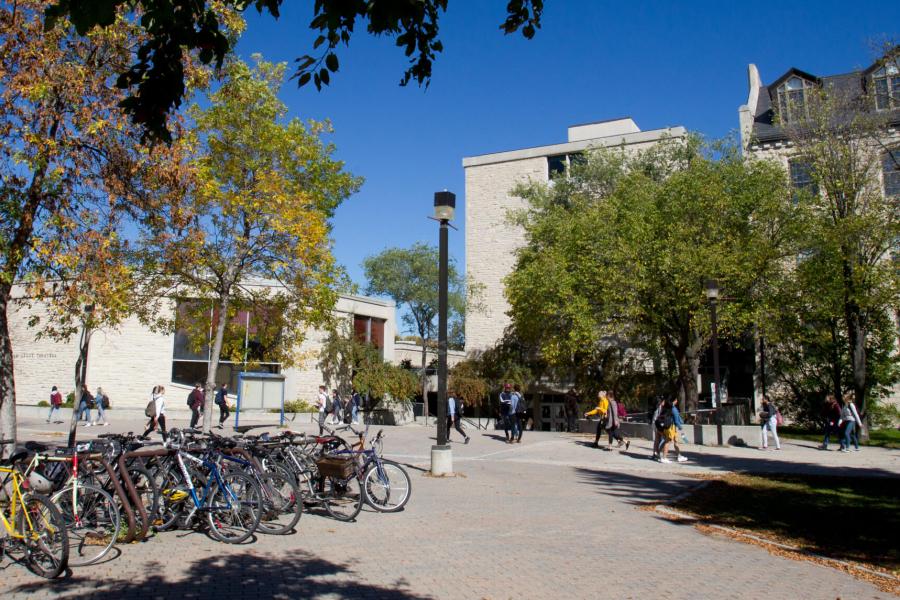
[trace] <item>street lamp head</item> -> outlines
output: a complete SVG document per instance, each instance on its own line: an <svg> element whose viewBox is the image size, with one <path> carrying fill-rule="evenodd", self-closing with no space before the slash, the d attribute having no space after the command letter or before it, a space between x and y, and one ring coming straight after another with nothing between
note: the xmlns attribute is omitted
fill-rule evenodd
<svg viewBox="0 0 900 600"><path fill-rule="evenodd" d="M716 300L719 295L719 290L717 281L714 279L708 279L706 282L706 292L707 298L711 301Z"/></svg>
<svg viewBox="0 0 900 600"><path fill-rule="evenodd" d="M445 190L434 194L434 217L438 220L451 220L454 218L455 210L455 194Z"/></svg>

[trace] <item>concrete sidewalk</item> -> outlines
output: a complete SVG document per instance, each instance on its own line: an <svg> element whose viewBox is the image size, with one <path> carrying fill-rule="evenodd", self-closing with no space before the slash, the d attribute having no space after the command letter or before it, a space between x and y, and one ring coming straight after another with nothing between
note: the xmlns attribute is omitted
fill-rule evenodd
<svg viewBox="0 0 900 600"><path fill-rule="evenodd" d="M216 543L200 532L165 532L144 543L121 547L121 556L100 565L78 569L66 581L42 582L17 565L5 565L0 590L4 598L156 598L189 597L242 598L655 598L888 598L889 594L839 571L812 563L785 559L754 546L700 533L696 528L663 519L654 511L638 510L648 502L664 501L698 484L688 474L732 471L833 473L891 477L900 476L900 452L875 448L856 453L821 452L808 443L786 440L781 452L741 448L687 447L688 464L662 464L649 460L649 442L635 441L627 453L608 452L590 447L591 437L544 432L526 432L522 444L506 445L500 432L470 431L472 442L464 446L455 431L451 436L457 478L436 479L426 476L434 430L416 425L386 428L385 454L409 466L413 488L412 497L404 512L382 515L366 509L355 523L339 523L313 510L302 518L295 535L258 537L254 543L236 547ZM60 440L65 428L23 418L21 431L36 439ZM145 420L121 419L103 431L137 430ZM303 423L294 429L312 432L318 428ZM96 428L79 428L81 439ZM172 417L172 425L184 426L187 421Z"/></svg>

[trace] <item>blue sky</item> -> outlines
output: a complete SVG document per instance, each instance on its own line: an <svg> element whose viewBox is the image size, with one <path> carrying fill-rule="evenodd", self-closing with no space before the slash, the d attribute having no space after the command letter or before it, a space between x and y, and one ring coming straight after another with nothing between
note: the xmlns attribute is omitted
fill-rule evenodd
<svg viewBox="0 0 900 600"><path fill-rule="evenodd" d="M435 63L430 88L398 85L407 61L390 39L367 36L360 27L348 48L339 48L341 69L321 92L287 83L281 95L295 117L332 120L337 157L366 181L361 191L338 209L334 223L335 254L356 283L365 284L360 264L365 257L392 246L407 247L418 241L437 243L437 225L428 219L434 192L444 189L457 193L459 232L451 232L451 255L464 266L464 184L462 157L566 141L567 126L630 115L643 130L679 125L711 137L722 137L737 129L737 109L747 98L747 63L757 63L764 83L772 82L792 65L817 75L839 74L870 65L875 56L874 41L899 38L900 2L840 2L834 1L743 3L700 1L679 3L546 0L543 26L532 41L502 34L498 28L504 18L505 0L452 0L440 23L444 50ZM280 21L248 13L249 26L237 50L245 58L258 51L269 61L291 61L310 51L315 35L308 30L312 2L286 2Z"/></svg>

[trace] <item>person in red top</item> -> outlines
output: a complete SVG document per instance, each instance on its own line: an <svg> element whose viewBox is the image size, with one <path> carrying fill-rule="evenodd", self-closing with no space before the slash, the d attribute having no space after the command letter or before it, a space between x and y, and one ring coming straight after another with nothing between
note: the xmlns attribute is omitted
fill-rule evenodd
<svg viewBox="0 0 900 600"><path fill-rule="evenodd" d="M197 382L194 388L189 395L189 406L192 412L192 415L190 423L190 428L195 428L199 420L205 399L205 397L201 383Z"/></svg>
<svg viewBox="0 0 900 600"><path fill-rule="evenodd" d="M50 411L47 418L46 422L50 423L55 410L59 416L59 411L63 400L60 392L58 391L57 386L53 386L51 391L50 400Z"/></svg>

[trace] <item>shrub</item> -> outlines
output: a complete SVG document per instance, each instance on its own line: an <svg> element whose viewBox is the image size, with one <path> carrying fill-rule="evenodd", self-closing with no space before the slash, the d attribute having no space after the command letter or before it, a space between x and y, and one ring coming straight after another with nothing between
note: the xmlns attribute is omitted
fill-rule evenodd
<svg viewBox="0 0 900 600"><path fill-rule="evenodd" d="M285 402L284 407L284 412L289 413L307 413L318 412L318 408L313 404L311 404L304 400L297 399L292 401ZM274 408L269 410L270 413L279 413L282 411L278 408Z"/></svg>
<svg viewBox="0 0 900 600"><path fill-rule="evenodd" d="M48 401L41 400L43 401L39 401L37 405L39 407L45 408L50 406L50 405Z"/></svg>

